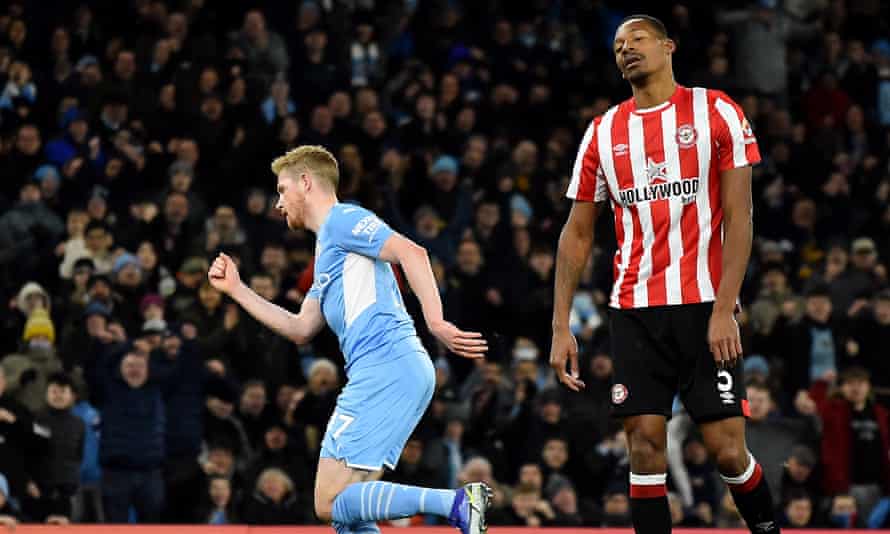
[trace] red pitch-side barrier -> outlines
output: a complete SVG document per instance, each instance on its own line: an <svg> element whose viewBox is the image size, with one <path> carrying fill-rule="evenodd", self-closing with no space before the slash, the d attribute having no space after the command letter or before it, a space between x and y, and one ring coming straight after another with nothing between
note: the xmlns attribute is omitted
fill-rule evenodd
<svg viewBox="0 0 890 534"><path fill-rule="evenodd" d="M334 531L330 527L308 526L269 527L228 526L163 526L141 525L75 525L67 526L21 525L14 530L15 534L117 534L121 533L130 534L330 534ZM540 529L491 526L489 530L490 534L529 534L535 531L543 530L550 534L632 534L631 529L557 528ZM455 529L448 527L389 527L385 526L381 529L384 534L455 534ZM716 534L748 534L747 530L709 529L674 529L673 534L701 534L706 532ZM782 532L806 534L839 534L840 530L784 530ZM843 530L848 534L864 534L877 532L872 530ZM4 534L4 529L0 526L0 534Z"/></svg>

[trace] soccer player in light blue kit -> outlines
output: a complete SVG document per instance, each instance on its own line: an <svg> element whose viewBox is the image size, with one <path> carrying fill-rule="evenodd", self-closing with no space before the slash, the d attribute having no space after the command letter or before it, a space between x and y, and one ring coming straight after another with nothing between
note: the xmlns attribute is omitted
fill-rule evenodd
<svg viewBox="0 0 890 534"><path fill-rule="evenodd" d="M338 400L322 441L315 491L315 513L322 520L331 521L338 534L380 532L375 522L423 513L439 515L466 534L480 534L486 531L485 514L492 492L484 483L470 483L457 490L421 488L378 481L384 467L394 468L406 442L428 406L435 388L435 371L405 308L390 263L401 264L411 289L417 294L428 329L451 351L467 358L481 358L488 347L480 333L464 332L443 319L442 304L426 250L392 230L370 211L355 205L338 203L336 191L339 178L338 165L333 155L321 146L301 146L274 160L272 170L277 175L278 207L291 229L305 227L317 235L314 283L296 315L260 297L241 282L235 262L223 253L216 258L208 273L212 285L230 296L259 321L297 344L306 344L327 323L337 335L346 361L347 383Z"/></svg>

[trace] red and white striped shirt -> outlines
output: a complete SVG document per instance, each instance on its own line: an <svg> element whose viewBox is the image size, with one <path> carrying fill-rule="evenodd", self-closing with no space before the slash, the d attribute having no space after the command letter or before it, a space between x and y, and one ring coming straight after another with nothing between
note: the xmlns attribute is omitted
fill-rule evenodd
<svg viewBox="0 0 890 534"><path fill-rule="evenodd" d="M612 201L618 246L614 262L615 279L610 301L612 308L631 308L698 303L713 301L720 283L722 263L723 218L720 175L722 171L759 163L760 157L755 137L740 107L721 91L679 86L669 101L653 108L637 109L632 98L616 106L591 122L581 142L567 194L569 198L580 201Z"/></svg>

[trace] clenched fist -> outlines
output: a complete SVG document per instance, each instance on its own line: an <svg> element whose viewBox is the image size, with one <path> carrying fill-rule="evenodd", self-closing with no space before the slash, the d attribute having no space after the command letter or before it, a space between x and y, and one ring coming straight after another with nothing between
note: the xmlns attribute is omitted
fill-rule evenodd
<svg viewBox="0 0 890 534"><path fill-rule="evenodd" d="M229 295L241 282L240 276L235 262L226 254L220 253L209 268L208 275L211 285L218 290Z"/></svg>

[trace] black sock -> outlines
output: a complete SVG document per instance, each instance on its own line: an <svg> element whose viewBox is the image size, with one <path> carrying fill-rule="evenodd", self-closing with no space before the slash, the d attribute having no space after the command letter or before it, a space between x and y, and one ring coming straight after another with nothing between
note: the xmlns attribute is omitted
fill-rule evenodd
<svg viewBox="0 0 890 534"><path fill-rule="evenodd" d="M741 476L722 476L723 480L727 483L740 514L745 521L750 531L756 534L771 534L779 532L778 524L776 520L770 491L761 467L752 456L749 456L750 461L748 469Z"/></svg>
<svg viewBox="0 0 890 534"><path fill-rule="evenodd" d="M666 474L646 475L639 475L631 473L630 478L630 498L632 522L636 534L670 534L672 525L670 511L666 491Z"/></svg>

